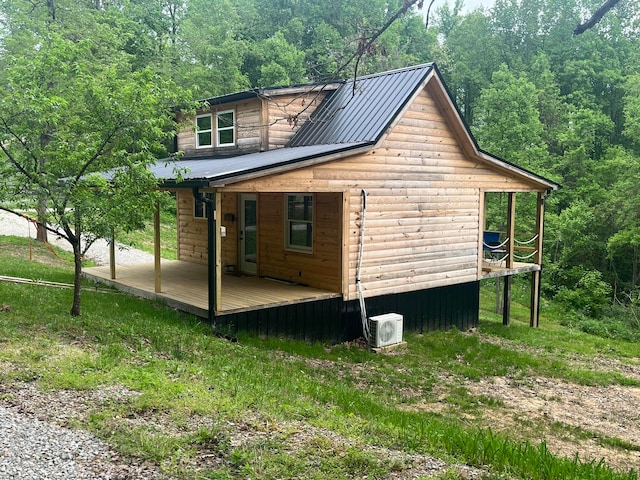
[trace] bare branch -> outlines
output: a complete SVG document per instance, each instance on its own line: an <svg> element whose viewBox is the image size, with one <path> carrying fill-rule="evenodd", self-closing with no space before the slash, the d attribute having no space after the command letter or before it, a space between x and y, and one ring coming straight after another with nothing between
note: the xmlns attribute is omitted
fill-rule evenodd
<svg viewBox="0 0 640 480"><path fill-rule="evenodd" d="M426 17L425 22L425 28L427 28L428 29L430 17L430 12L434 2L435 2L435 0L431 0L427 9Z"/></svg>
<svg viewBox="0 0 640 480"><path fill-rule="evenodd" d="M62 233L58 230L40 222L36 219L17 211L0 206L0 210L2 210L20 217L25 219L30 222L39 227L45 228L47 230L68 241L69 241L67 237Z"/></svg>
<svg viewBox="0 0 640 480"><path fill-rule="evenodd" d="M582 34L587 30L595 26L604 16L611 9L621 1L619 0L607 0L593 15L588 21L584 23L579 25L575 28L573 32L575 36Z"/></svg>

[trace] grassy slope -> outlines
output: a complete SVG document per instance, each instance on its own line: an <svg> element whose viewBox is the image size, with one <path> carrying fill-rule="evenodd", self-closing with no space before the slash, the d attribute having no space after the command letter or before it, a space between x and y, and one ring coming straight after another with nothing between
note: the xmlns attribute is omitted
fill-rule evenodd
<svg viewBox="0 0 640 480"><path fill-rule="evenodd" d="M480 378L503 374L548 376L590 385L635 384L631 378L572 367L564 358L567 354L637 357L637 346L567 330L552 319L544 318L544 328L533 330L526 326L526 308L516 308L513 327L504 329L496 315L483 314L479 333L470 335L454 331L407 336L407 347L394 355L375 355L354 345L329 346L291 341L241 336L237 345L218 339L199 320L152 303L116 293L83 292L83 316L74 319L67 314L72 291L0 282L0 304L10 304L10 311L0 312L0 383L35 380L44 389L90 390L117 384L139 393L122 401L98 405L79 426L92 430L124 453L151 459L179 478L379 478L406 467L400 462L379 462L376 448L428 454L486 468L488 478L501 478L506 471L512 478L636 478L634 474L617 474L604 465L556 458L542 445L531 445L478 427L464 419L456 408L433 414L411 407L420 402L438 402L432 391L441 387L443 378ZM12 237L0 237L0 274L72 282L71 264L37 248L36 261L28 261L28 244ZM459 409L480 408L454 382L445 400ZM292 446L301 431L312 432L305 441ZM214 465L196 461L204 456L217 459ZM246 441L240 441L239 431L249 432ZM536 354L517 346L535 346ZM571 335L571 342L558 341Z"/></svg>

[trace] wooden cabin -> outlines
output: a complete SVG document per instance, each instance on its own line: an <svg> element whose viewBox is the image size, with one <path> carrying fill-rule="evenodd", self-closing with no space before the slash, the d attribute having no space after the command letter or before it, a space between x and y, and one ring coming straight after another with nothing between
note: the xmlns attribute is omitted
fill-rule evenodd
<svg viewBox="0 0 640 480"><path fill-rule="evenodd" d="M509 286L512 275L530 273L532 289L531 325L538 324L544 198L559 185L480 150L453 102L435 64L426 64L331 84L255 90L214 98L193 118L185 118L176 145L184 154L180 162L159 161L154 170L164 189L174 191L177 199L178 261L161 261L158 254L154 265L118 269L87 269L87 273L209 319L217 329L231 332L247 330L266 335L284 335L317 340L345 341L362 335L362 308L371 316L393 312L404 316L404 330L422 331L454 327L465 329L478 325L479 287L482 278L505 277L505 324L509 317ZM485 243L485 196L501 192L507 200L498 243ZM515 199L520 194L533 195L536 221L527 239L517 239ZM526 260L518 261L518 241L525 242Z"/></svg>

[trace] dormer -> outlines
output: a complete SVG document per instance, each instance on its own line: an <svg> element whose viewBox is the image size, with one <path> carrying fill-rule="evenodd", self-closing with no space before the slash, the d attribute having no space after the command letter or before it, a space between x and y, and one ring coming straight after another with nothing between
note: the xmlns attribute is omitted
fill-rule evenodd
<svg viewBox="0 0 640 480"><path fill-rule="evenodd" d="M195 116L181 119L182 128L177 137L177 148L188 157L224 157L270 150L284 147L291 138L306 121L326 96L334 92L340 84L318 84L254 90L211 98L202 102L205 106L197 111Z"/></svg>

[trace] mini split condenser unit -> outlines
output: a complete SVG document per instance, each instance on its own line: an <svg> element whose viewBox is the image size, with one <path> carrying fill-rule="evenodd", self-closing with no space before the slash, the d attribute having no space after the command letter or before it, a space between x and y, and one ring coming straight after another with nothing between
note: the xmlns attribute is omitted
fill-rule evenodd
<svg viewBox="0 0 640 480"><path fill-rule="evenodd" d="M370 341L372 347L378 348L399 343L401 343L403 338L403 316L396 313L390 313L371 317L369 319Z"/></svg>

